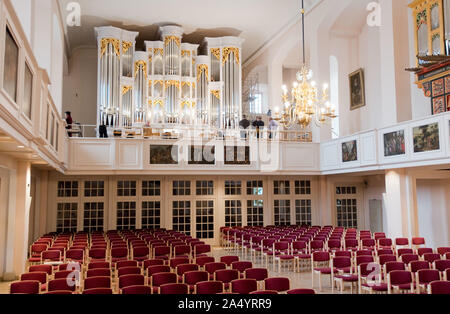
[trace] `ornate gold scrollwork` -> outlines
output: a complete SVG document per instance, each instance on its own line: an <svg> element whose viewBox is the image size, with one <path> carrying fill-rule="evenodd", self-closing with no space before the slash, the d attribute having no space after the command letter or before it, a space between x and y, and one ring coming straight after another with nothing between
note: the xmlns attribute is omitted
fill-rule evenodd
<svg viewBox="0 0 450 314"><path fill-rule="evenodd" d="M152 80L149 80L148 83L148 87L151 88L152 84Z"/></svg>
<svg viewBox="0 0 450 314"><path fill-rule="evenodd" d="M195 108L196 107L196 103L194 100L191 104L191 108Z"/></svg>
<svg viewBox="0 0 450 314"><path fill-rule="evenodd" d="M208 72L209 74L208 66L203 64L201 64L197 66L197 81L200 81L201 75L204 72L207 79L209 82L209 77Z"/></svg>
<svg viewBox="0 0 450 314"><path fill-rule="evenodd" d="M215 56L217 59L218 60L220 61L220 48L211 48L211 54Z"/></svg>
<svg viewBox="0 0 450 314"><path fill-rule="evenodd" d="M184 110L185 105L189 105L187 106L190 107L190 105L189 101L183 101L183 103L182 101L180 105L182 110L183 108Z"/></svg>
<svg viewBox="0 0 450 314"><path fill-rule="evenodd" d="M113 45L115 53L116 53L117 57L121 58L120 57L120 40L112 38L102 38L101 41L101 59L105 53L108 46L108 44L109 44Z"/></svg>
<svg viewBox="0 0 450 314"><path fill-rule="evenodd" d="M179 37L173 36L167 36L165 39L165 46L167 46L170 41L175 41L175 42L179 48L181 43L181 42Z"/></svg>
<svg viewBox="0 0 450 314"><path fill-rule="evenodd" d="M179 88L180 90L180 83L179 81L171 80L169 81L165 81L165 89L166 89L170 86L176 86L178 90Z"/></svg>
<svg viewBox="0 0 450 314"><path fill-rule="evenodd" d="M211 90L211 94L216 97L216 98L220 100L221 98L220 94L220 90Z"/></svg>
<svg viewBox="0 0 450 314"><path fill-rule="evenodd" d="M132 43L130 42L123 41L122 44L122 52L123 54L127 53L128 50L132 47Z"/></svg>
<svg viewBox="0 0 450 314"><path fill-rule="evenodd" d="M154 50L154 55L160 54L162 57L163 53L163 48L154 48L153 52Z"/></svg>
<svg viewBox="0 0 450 314"><path fill-rule="evenodd" d="M154 80L154 84L156 85L159 84L163 85L163 81L161 80Z"/></svg>
<svg viewBox="0 0 450 314"><path fill-rule="evenodd" d="M239 52L240 52L239 48L233 47L225 47L227 48L223 48L223 54L222 63L223 65L228 61L230 53L233 52L235 57L236 63L239 64L240 64L240 59Z"/></svg>
<svg viewBox="0 0 450 314"><path fill-rule="evenodd" d="M186 85L190 87L191 87L191 82L182 82L181 85L182 88Z"/></svg>
<svg viewBox="0 0 450 314"><path fill-rule="evenodd" d="M186 56L190 56L191 55L191 51L187 50L182 50L181 55L182 57Z"/></svg>
<svg viewBox="0 0 450 314"><path fill-rule="evenodd" d="M152 62L152 56L149 56L148 63L149 61L149 66Z"/></svg>
<svg viewBox="0 0 450 314"><path fill-rule="evenodd" d="M162 108L164 105L163 100L159 99L160 100L154 100L153 103L153 107L154 107L159 104Z"/></svg>
<svg viewBox="0 0 450 314"><path fill-rule="evenodd" d="M132 86L122 86L122 96L128 93L132 88Z"/></svg>
<svg viewBox="0 0 450 314"><path fill-rule="evenodd" d="M137 75L140 67L142 66L143 72L144 72L144 76L147 77L147 63L145 61L141 60L135 62L135 78Z"/></svg>

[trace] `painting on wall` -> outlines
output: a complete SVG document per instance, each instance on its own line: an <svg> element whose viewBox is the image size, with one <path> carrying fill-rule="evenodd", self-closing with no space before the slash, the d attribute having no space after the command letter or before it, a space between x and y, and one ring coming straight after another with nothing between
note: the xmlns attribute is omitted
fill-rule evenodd
<svg viewBox="0 0 450 314"><path fill-rule="evenodd" d="M18 70L19 50L18 46L15 41L9 29L7 27L6 31L5 46L4 65L3 84L3 88L11 98L15 101L17 101L17 86Z"/></svg>
<svg viewBox="0 0 450 314"><path fill-rule="evenodd" d="M357 147L357 142L355 139L354 141L350 141L348 142L342 143L342 159L344 163L349 162L356 161L358 160Z"/></svg>
<svg viewBox="0 0 450 314"><path fill-rule="evenodd" d="M351 102L350 110L354 110L366 106L365 99L365 90L364 73L363 69L359 69L349 75L350 94Z"/></svg>
<svg viewBox="0 0 450 314"><path fill-rule="evenodd" d="M440 149L439 135L439 123L434 123L432 124L426 125L413 128L414 152L415 153L427 152L431 151L435 151Z"/></svg>
<svg viewBox="0 0 450 314"><path fill-rule="evenodd" d="M150 148L150 164L153 165L169 165L178 164L178 146L174 145L151 145Z"/></svg>
<svg viewBox="0 0 450 314"><path fill-rule="evenodd" d="M188 164L191 165L215 165L215 146L190 146L190 150L189 148L190 154Z"/></svg>
<svg viewBox="0 0 450 314"><path fill-rule="evenodd" d="M246 146L226 146L224 150L224 161L225 165L249 165L251 164L250 157L250 147Z"/></svg>
<svg viewBox="0 0 450 314"><path fill-rule="evenodd" d="M384 134L384 156L387 157L402 155L406 154L405 141L405 134L404 130L399 130L401 131L397 131L389 133Z"/></svg>

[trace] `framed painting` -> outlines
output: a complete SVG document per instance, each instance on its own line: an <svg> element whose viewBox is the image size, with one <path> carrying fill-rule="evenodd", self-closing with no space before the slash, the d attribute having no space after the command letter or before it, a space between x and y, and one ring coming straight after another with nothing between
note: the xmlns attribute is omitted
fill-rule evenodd
<svg viewBox="0 0 450 314"><path fill-rule="evenodd" d="M215 146L190 146L189 148L190 154L188 164L191 165L215 165Z"/></svg>
<svg viewBox="0 0 450 314"><path fill-rule="evenodd" d="M405 131L403 130L387 133L383 135L384 139L384 156L387 157L397 156L406 154L405 137Z"/></svg>
<svg viewBox="0 0 450 314"><path fill-rule="evenodd" d="M358 160L357 145L357 141L355 140L351 141L342 143L342 160L344 163L356 161Z"/></svg>
<svg viewBox="0 0 450 314"><path fill-rule="evenodd" d="M178 146L174 145L151 145L150 148L150 164L153 165L171 165L178 164Z"/></svg>
<svg viewBox="0 0 450 314"><path fill-rule="evenodd" d="M364 70L360 69L349 75L350 97L350 110L354 110L365 106L366 104L365 93Z"/></svg>
<svg viewBox="0 0 450 314"><path fill-rule="evenodd" d="M439 128L439 122L431 124L420 126L413 128L414 153L419 153L426 152L435 151L440 149Z"/></svg>

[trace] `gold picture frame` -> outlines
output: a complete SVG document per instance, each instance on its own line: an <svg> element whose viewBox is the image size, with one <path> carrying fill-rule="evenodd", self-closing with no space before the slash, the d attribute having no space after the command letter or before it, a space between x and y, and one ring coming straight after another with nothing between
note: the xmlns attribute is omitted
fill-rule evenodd
<svg viewBox="0 0 450 314"><path fill-rule="evenodd" d="M364 71L362 68L355 71L349 75L349 80L350 102L350 110L352 111L362 107L366 106L365 91Z"/></svg>

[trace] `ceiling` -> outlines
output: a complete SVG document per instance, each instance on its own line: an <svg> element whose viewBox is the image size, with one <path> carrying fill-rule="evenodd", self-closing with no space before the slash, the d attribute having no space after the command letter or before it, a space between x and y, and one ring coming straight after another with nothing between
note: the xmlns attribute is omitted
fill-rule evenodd
<svg viewBox="0 0 450 314"><path fill-rule="evenodd" d="M204 37L239 36L245 39L243 50L243 57L244 61L250 57L274 36L299 17L302 0L160 0L78 0L81 7L81 27L67 27L67 38L70 51L78 47L96 45L94 27L101 26L114 26L129 30L140 32L137 45L137 49L142 49L144 40L159 40L158 33L158 26L169 25L179 25L184 28L185 34L182 41L201 45ZM73 0L58 0L65 19L68 13L66 10L67 4ZM305 6L309 9L320 0L305 0Z"/></svg>
<svg viewBox="0 0 450 314"><path fill-rule="evenodd" d="M25 147L20 143L15 140L5 133L0 129L0 154L4 154L13 158L20 160L26 161L30 161L33 166L41 167L42 166L47 166L49 165L38 156L35 152L30 149Z"/></svg>

